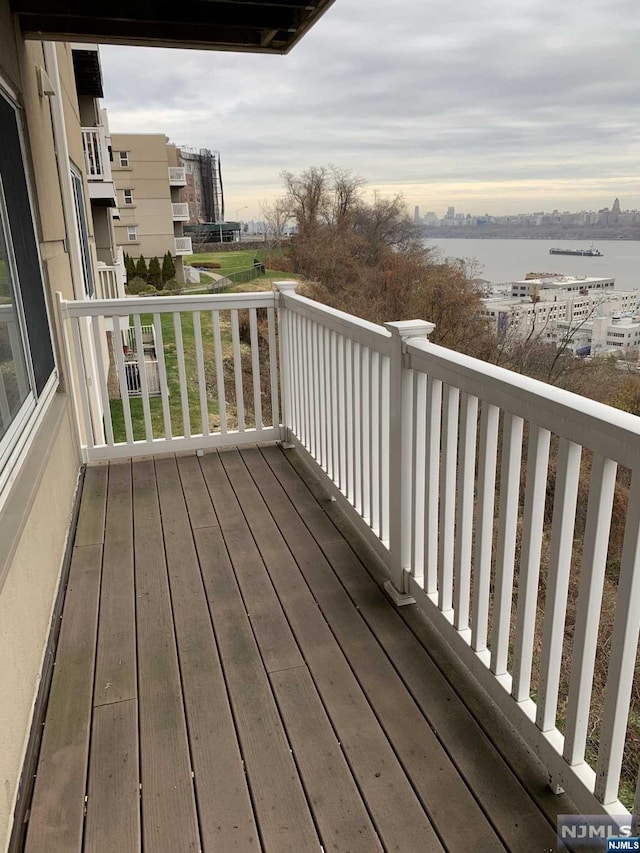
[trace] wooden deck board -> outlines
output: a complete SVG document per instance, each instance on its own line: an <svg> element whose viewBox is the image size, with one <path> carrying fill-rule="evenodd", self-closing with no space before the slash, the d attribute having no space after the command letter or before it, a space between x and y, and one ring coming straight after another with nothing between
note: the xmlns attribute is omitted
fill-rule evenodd
<svg viewBox="0 0 640 853"><path fill-rule="evenodd" d="M51 691L37 770L25 849L29 853L48 851L59 853L78 853L82 848L85 797L91 713L102 552L102 546L97 544L74 548L71 565Z"/></svg>
<svg viewBox="0 0 640 853"><path fill-rule="evenodd" d="M218 528L210 527L194 531L219 646L224 663L230 695L264 851L279 853L319 850L319 842L289 748L261 658L240 594L222 535Z"/></svg>
<svg viewBox="0 0 640 853"><path fill-rule="evenodd" d="M156 460L156 471L166 553L191 750L203 848L207 850L233 851L258 851L258 838L235 729L213 631L201 573L175 458ZM182 468L188 458L179 460Z"/></svg>
<svg viewBox="0 0 640 853"><path fill-rule="evenodd" d="M410 695L378 642L354 608L319 547L304 524L276 477L258 450L250 449L241 453L264 497L268 496L269 509L285 537L294 557L311 588L329 624L358 678L373 708L432 821L450 851L466 851L471 847L486 850L499 850L502 845L481 809L433 732L431 727ZM461 823L458 818L463 811L466 820Z"/></svg>
<svg viewBox="0 0 640 853"><path fill-rule="evenodd" d="M401 766L336 641L309 590L244 464L235 450L221 454L241 501L290 620L345 754L384 844L390 850L403 849L442 850L441 845Z"/></svg>
<svg viewBox="0 0 640 853"><path fill-rule="evenodd" d="M145 845L156 853L198 853L200 842L177 655L154 467L153 460L135 460L132 465L137 609L137 624L142 805L142 822Z"/></svg>
<svg viewBox="0 0 640 853"><path fill-rule="evenodd" d="M361 613L380 641L432 726L508 847L516 849L534 837L551 850L556 842L555 833L467 709L459 702L452 688L397 613L390 607L384 594L366 571L348 544L343 540L322 546L325 555ZM273 453L269 447L264 453L280 482L291 496L296 488L296 508L305 522L311 517L311 530L318 504L309 490L305 496L301 489L301 479L281 452Z"/></svg>
<svg viewBox="0 0 640 853"><path fill-rule="evenodd" d="M25 848L30 853L173 853L235 851L366 853L370 851L512 850L540 853L556 844L549 816L522 785L429 654L421 637L389 602L365 564L368 556L341 522L336 505L274 445L206 454L119 462L87 469L75 546Z"/></svg>
<svg viewBox="0 0 640 853"><path fill-rule="evenodd" d="M93 714L91 749L84 848L85 853L139 853L141 848L138 757L138 717L137 700L131 699L95 707Z"/></svg>
<svg viewBox="0 0 640 853"><path fill-rule="evenodd" d="M94 697L94 705L107 704L137 697L136 644L133 526L131 464L127 461L109 466L106 518L104 537L104 554Z"/></svg>

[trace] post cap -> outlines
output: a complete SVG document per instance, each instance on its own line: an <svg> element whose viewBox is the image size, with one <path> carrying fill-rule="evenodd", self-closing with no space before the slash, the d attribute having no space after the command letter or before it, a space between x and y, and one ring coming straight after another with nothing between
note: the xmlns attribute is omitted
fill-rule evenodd
<svg viewBox="0 0 640 853"><path fill-rule="evenodd" d="M435 324L430 322L418 319L403 321L387 322L383 325L390 331L392 335L400 337L403 341L412 338L428 338L435 328Z"/></svg>
<svg viewBox="0 0 640 853"><path fill-rule="evenodd" d="M298 284L298 282L294 280L285 280L281 281L274 281L273 285L279 292L284 293L291 292L295 292Z"/></svg>

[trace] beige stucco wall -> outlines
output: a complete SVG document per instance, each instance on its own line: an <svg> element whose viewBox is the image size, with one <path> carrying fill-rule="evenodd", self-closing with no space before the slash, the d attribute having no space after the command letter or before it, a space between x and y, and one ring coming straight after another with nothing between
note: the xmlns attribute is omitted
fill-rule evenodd
<svg viewBox="0 0 640 853"><path fill-rule="evenodd" d="M31 725L34 702L36 697L58 584L79 468L77 449L74 443L69 404L67 404L41 481L0 595L0 756L0 850L6 850L10 836L16 795Z"/></svg>
<svg viewBox="0 0 640 853"><path fill-rule="evenodd" d="M161 134L111 134L114 157L112 171L118 195L120 221L115 224L116 243L122 246L127 253L137 259L141 254L147 259L156 256L160 259L168 251L175 255L174 230L171 203L171 190L168 176L169 156L175 157L175 146L167 146L166 137ZM129 241L127 231L129 224L137 226L138 242ZM130 167L120 167L119 151L128 151ZM132 189L134 205L124 205L123 189Z"/></svg>
<svg viewBox="0 0 640 853"><path fill-rule="evenodd" d="M26 744L30 733L33 712L69 528L79 468L79 457L68 398L58 393L43 422L44 438L34 443L16 479L0 517L0 541L3 546L0 579L0 705L0 852L7 849ZM49 98L41 98L37 89L36 66L44 66L43 50L39 42L22 43L10 14L8 0L0 0L0 80L15 93L26 120L25 139L28 172L32 189L38 238L50 310L55 290L72 299L73 291L69 261L64 241L65 231L51 127ZM74 110L70 88L73 81L69 51L61 46L58 51L65 103L72 125ZM73 159L82 157L81 139L70 140ZM54 329L57 344L60 337Z"/></svg>

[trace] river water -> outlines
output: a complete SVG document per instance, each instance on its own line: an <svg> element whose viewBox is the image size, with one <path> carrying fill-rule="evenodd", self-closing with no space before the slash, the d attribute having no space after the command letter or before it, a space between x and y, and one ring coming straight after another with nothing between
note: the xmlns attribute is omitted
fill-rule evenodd
<svg viewBox="0 0 640 853"><path fill-rule="evenodd" d="M566 241L526 239L463 239L427 238L428 247L438 247L445 256L456 258L475 258L479 263L477 276L496 283L523 279L528 272L558 273L577 276L614 277L617 289L640 289L640 241L615 240L595 242L595 247L603 253L603 257L575 257L549 254L550 247L573 248L589 248L591 241L571 240Z"/></svg>

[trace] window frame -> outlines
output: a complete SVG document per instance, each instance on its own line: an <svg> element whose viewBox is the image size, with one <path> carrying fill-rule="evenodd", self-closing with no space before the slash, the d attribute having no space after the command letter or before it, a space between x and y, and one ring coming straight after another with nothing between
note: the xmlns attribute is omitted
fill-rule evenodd
<svg viewBox="0 0 640 853"><path fill-rule="evenodd" d="M119 158L119 164L121 168L130 168L130 162L129 153L131 153L127 150L118 152Z"/></svg>
<svg viewBox="0 0 640 853"><path fill-rule="evenodd" d="M130 243L134 242L138 242L137 225L127 225L127 234L128 242ZM132 230L134 235L132 239L131 235Z"/></svg>
<svg viewBox="0 0 640 853"><path fill-rule="evenodd" d="M37 225L33 189L33 178L26 144L24 111L18 102L18 98L4 76L0 72L0 96L14 112L29 215L32 224L35 244L35 257L37 264L53 364L50 372L38 394L25 311L22 298L22 289L15 259L10 219L5 207L6 220L8 224L9 240L8 253L16 271L17 292L16 303L30 388L30 392L10 424L7 431L0 441L0 511L5 504L43 421L53 401L60 382L59 362L54 328L39 244L40 233ZM4 206L4 193L1 201Z"/></svg>
<svg viewBox="0 0 640 853"><path fill-rule="evenodd" d="M134 204L133 189L123 189L123 202L124 206L133 206ZM127 193L130 195L127 197Z"/></svg>

